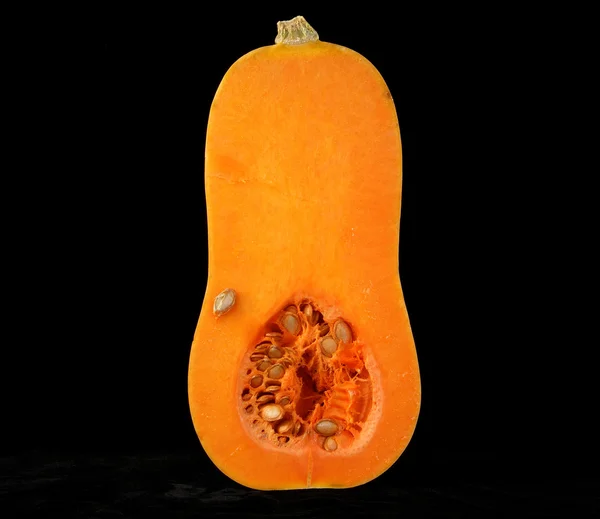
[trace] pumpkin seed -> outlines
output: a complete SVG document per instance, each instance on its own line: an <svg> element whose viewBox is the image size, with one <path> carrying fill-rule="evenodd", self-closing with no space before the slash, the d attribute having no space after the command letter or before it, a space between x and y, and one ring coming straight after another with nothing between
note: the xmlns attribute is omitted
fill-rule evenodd
<svg viewBox="0 0 600 519"><path fill-rule="evenodd" d="M323 419L318 422L315 426L315 431L324 436L333 436L338 430L338 426L333 420L327 419Z"/></svg>
<svg viewBox="0 0 600 519"><path fill-rule="evenodd" d="M336 440L332 437L327 437L324 442L323 446L326 451L332 452L336 450L337 448L337 444Z"/></svg>
<svg viewBox="0 0 600 519"><path fill-rule="evenodd" d="M293 313L288 312L284 316L282 320L283 327L290 333L297 336L300 331L300 323L297 317Z"/></svg>
<svg viewBox="0 0 600 519"><path fill-rule="evenodd" d="M322 337L328 334L330 330L329 324L325 323L323 323L319 328L319 337Z"/></svg>
<svg viewBox="0 0 600 519"><path fill-rule="evenodd" d="M268 375L270 378L275 379L279 379L283 377L285 373L285 369L283 365L279 364L276 364L269 370Z"/></svg>
<svg viewBox="0 0 600 519"><path fill-rule="evenodd" d="M257 367L258 370L260 371L264 371L271 366L271 362L267 360L263 360Z"/></svg>
<svg viewBox="0 0 600 519"><path fill-rule="evenodd" d="M263 395L257 398L256 401L257 403L262 404L271 402L275 400L275 396L272 394L263 394Z"/></svg>
<svg viewBox="0 0 600 519"><path fill-rule="evenodd" d="M262 418L267 421L271 422L276 421L282 418L284 412L282 407L276 404L268 404L262 408L261 413Z"/></svg>
<svg viewBox="0 0 600 519"><path fill-rule="evenodd" d="M309 304L307 304L302 307L302 311L306 317L309 322L311 322L311 319L313 312L312 306Z"/></svg>
<svg viewBox="0 0 600 519"><path fill-rule="evenodd" d="M328 336L321 340L320 346L322 353L326 356L330 357L334 354L337 349L337 344L333 338Z"/></svg>
<svg viewBox="0 0 600 519"><path fill-rule="evenodd" d="M213 311L214 315L218 317L228 312L234 305L236 301L236 293L234 289L227 288L221 292L215 297L213 307Z"/></svg>
<svg viewBox="0 0 600 519"><path fill-rule="evenodd" d="M277 426L277 432L281 434L285 433L291 430L293 426L294 425L292 419L288 419L283 421Z"/></svg>
<svg viewBox="0 0 600 519"><path fill-rule="evenodd" d="M263 376L261 375L255 375L250 381L250 386L254 388L256 388L260 386L262 384L263 380Z"/></svg>
<svg viewBox="0 0 600 519"><path fill-rule="evenodd" d="M283 352L279 347L275 346L274 346L269 349L267 354L269 358L280 358L283 356Z"/></svg>
<svg viewBox="0 0 600 519"><path fill-rule="evenodd" d="M343 343L348 343L352 341L352 334L350 328L347 323L342 320L338 320L334 326L334 333L338 340L339 340Z"/></svg>

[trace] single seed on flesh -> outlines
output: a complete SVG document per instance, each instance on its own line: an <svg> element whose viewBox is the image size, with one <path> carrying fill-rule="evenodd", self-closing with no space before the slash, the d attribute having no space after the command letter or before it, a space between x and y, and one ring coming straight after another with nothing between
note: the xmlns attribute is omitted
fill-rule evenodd
<svg viewBox="0 0 600 519"><path fill-rule="evenodd" d="M322 315L319 311L315 311L312 315L312 324L315 325L322 319Z"/></svg>
<svg viewBox="0 0 600 519"><path fill-rule="evenodd" d="M282 332L268 332L264 335L267 337L274 338L279 338L283 336Z"/></svg>
<svg viewBox="0 0 600 519"><path fill-rule="evenodd" d="M214 315L218 317L228 312L234 305L236 301L236 293L233 289L227 288L221 292L215 297L213 307L213 311Z"/></svg>
<svg viewBox="0 0 600 519"><path fill-rule="evenodd" d="M290 313L286 313L283 318L282 323L285 329L290 333L294 335L298 334L300 330L300 323L298 319L294 314Z"/></svg>
<svg viewBox="0 0 600 519"><path fill-rule="evenodd" d="M266 387L266 391L270 392L274 392L273 393L278 391L281 389L280 386L275 385L271 385L271 386Z"/></svg>
<svg viewBox="0 0 600 519"><path fill-rule="evenodd" d="M328 336L321 340L321 349L324 355L331 357L335 352L337 348L337 344L333 338Z"/></svg>
<svg viewBox="0 0 600 519"><path fill-rule="evenodd" d="M327 419L323 419L318 422L315 426L315 431L324 436L333 436L338 430L338 425L332 420Z"/></svg>
<svg viewBox="0 0 600 519"><path fill-rule="evenodd" d="M248 405L245 409L245 411L249 414L253 412L253 407L252 405Z"/></svg>
<svg viewBox="0 0 600 519"><path fill-rule="evenodd" d="M252 395L250 393L246 393L242 395L242 400L245 401L251 400L250 399Z"/></svg>
<svg viewBox="0 0 600 519"><path fill-rule="evenodd" d="M293 426L293 421L288 419L289 420L285 420L278 425L276 431L281 434L288 432Z"/></svg>
<svg viewBox="0 0 600 519"><path fill-rule="evenodd" d="M287 312L297 313L297 309L295 305L289 305L283 310Z"/></svg>
<svg viewBox="0 0 600 519"><path fill-rule="evenodd" d="M265 342L258 344L255 348L255 349L257 352L262 352L267 350L271 344L270 342Z"/></svg>
<svg viewBox="0 0 600 519"><path fill-rule="evenodd" d="M338 320L334 326L334 332L337 339L344 343L348 343L352 341L352 336L350 328L343 320Z"/></svg>
<svg viewBox="0 0 600 519"><path fill-rule="evenodd" d="M285 372L285 368L281 364L277 364L271 368L268 373L269 378L278 379L282 378Z"/></svg>
<svg viewBox="0 0 600 519"><path fill-rule="evenodd" d="M261 415L263 419L270 422L280 420L283 416L284 412L282 407L276 404L269 404L264 406L261 411Z"/></svg>
<svg viewBox="0 0 600 519"><path fill-rule="evenodd" d="M283 397L279 402L280 405L286 405L290 403L290 398L286 396L287 397Z"/></svg>
<svg viewBox="0 0 600 519"><path fill-rule="evenodd" d="M257 367L258 370L260 371L264 371L271 366L271 362L267 360L263 360Z"/></svg>
<svg viewBox="0 0 600 519"><path fill-rule="evenodd" d="M259 387L262 383L263 382L263 378L262 375L255 375L250 381L250 386L254 388L255 388Z"/></svg>
<svg viewBox="0 0 600 519"><path fill-rule="evenodd" d="M279 347L275 346L274 346L269 349L269 350L267 354L269 358L280 358L283 356L283 352Z"/></svg>
<svg viewBox="0 0 600 519"><path fill-rule="evenodd" d="M293 435L297 435L300 433L302 426L301 422L297 422L294 427Z"/></svg>
<svg viewBox="0 0 600 519"><path fill-rule="evenodd" d="M260 352L256 352L258 353L254 353L250 356L250 360L253 362L255 362L263 359L264 357L264 353Z"/></svg>
<svg viewBox="0 0 600 519"><path fill-rule="evenodd" d="M332 452L336 450L337 448L337 444L336 440L332 437L327 437L324 442L323 446L326 451Z"/></svg>

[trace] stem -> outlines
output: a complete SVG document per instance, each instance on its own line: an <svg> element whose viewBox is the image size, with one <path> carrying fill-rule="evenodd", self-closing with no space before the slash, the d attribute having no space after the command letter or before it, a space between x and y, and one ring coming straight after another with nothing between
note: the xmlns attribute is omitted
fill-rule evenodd
<svg viewBox="0 0 600 519"><path fill-rule="evenodd" d="M319 40L319 37L317 33L308 23L303 16L298 16L288 21L283 21L277 22L277 27L278 33L275 39L275 43L278 44L297 45Z"/></svg>

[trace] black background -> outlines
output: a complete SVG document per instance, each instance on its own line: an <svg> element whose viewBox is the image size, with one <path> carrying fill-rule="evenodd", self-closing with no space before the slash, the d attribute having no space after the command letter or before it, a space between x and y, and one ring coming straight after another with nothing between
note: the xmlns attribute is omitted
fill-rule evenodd
<svg viewBox="0 0 600 519"><path fill-rule="evenodd" d="M396 103L403 141L404 176L400 247L401 277L419 356L423 389L422 409L415 436L400 461L368 488L416 481L433 486L466 478L472 481L563 481L594 476L598 450L592 447L593 406L581 405L593 379L573 375L586 360L569 354L572 346L558 333L559 305L552 304L545 264L531 259L527 250L540 238L540 217L522 218L537 177L537 104L547 95L534 76L547 54L542 41L526 37L544 13L530 17L508 10L417 9L399 6L397 15L374 7L334 9L299 8L291 4L272 8L214 6L212 11L145 6L137 10L80 14L79 21L46 37L17 39L14 47L28 55L15 82L21 96L13 136L25 146L17 170L19 200L6 223L17 244L9 254L17 259L9 277L17 288L9 314L20 333L11 350L23 372L10 385L1 448L5 456L77 456L104 459L123 454L139 457L158 452L189 456L206 479L233 486L205 457L193 429L187 404L187 363L207 277L207 239L203 176L205 130L211 101L221 78L232 63L249 50L274 42L277 21L303 14L324 40L349 47L367 57L383 75ZM537 302L541 297L549 307L542 312Z"/></svg>

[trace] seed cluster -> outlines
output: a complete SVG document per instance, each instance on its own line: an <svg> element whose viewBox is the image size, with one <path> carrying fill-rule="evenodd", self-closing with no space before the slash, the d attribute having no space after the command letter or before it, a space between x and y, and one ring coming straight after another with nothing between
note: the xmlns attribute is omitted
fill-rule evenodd
<svg viewBox="0 0 600 519"><path fill-rule="evenodd" d="M245 357L243 369L244 376L241 396L242 416L260 440L264 440L278 446L291 446L313 437L325 451L334 452L340 445L339 441L351 440L358 434L370 408L372 389L369 374L365 367L360 347L354 342L351 327L345 320L338 318L327 321L314 303L305 300L296 304L288 305L266 325L261 340L250 349Z"/></svg>

